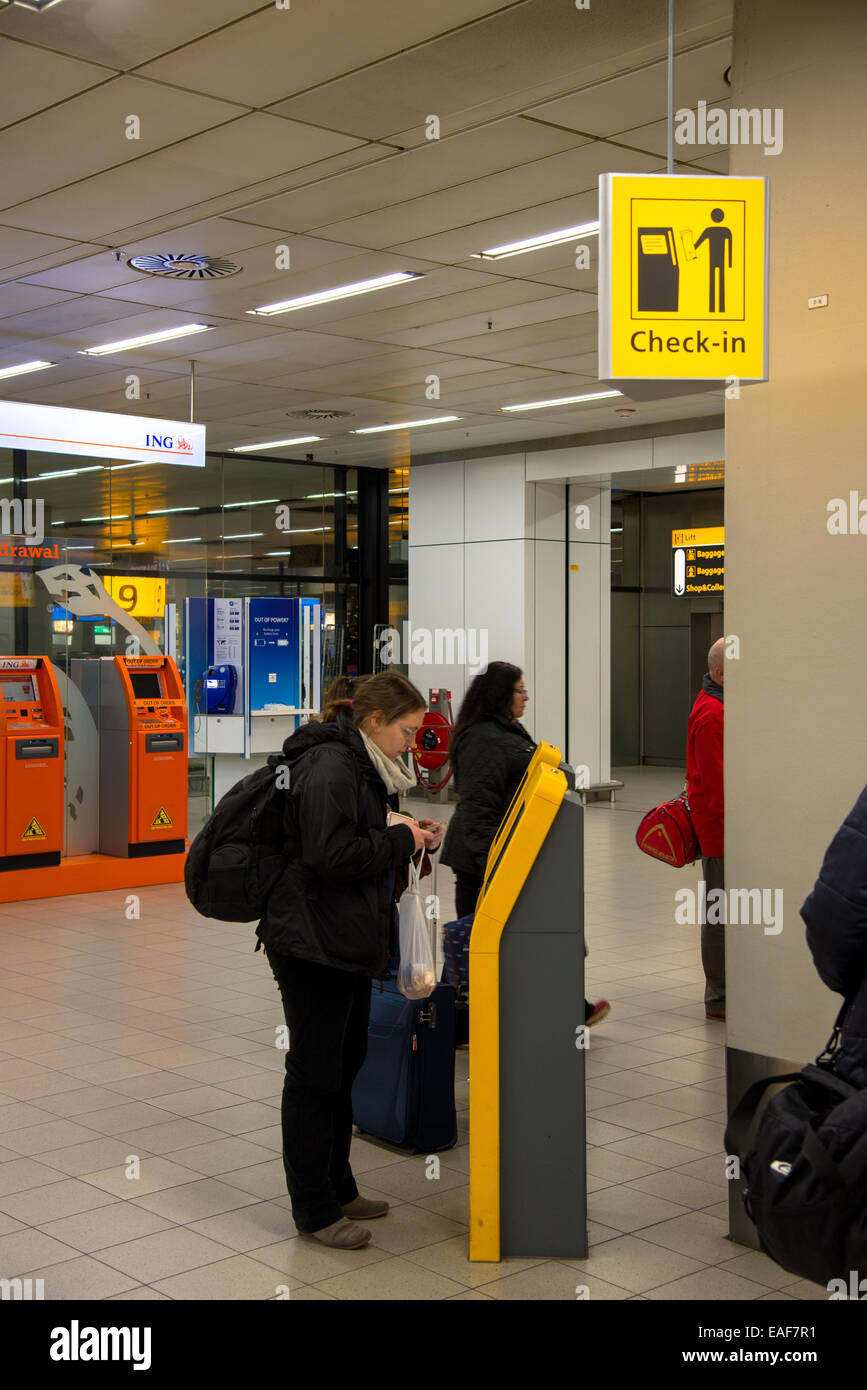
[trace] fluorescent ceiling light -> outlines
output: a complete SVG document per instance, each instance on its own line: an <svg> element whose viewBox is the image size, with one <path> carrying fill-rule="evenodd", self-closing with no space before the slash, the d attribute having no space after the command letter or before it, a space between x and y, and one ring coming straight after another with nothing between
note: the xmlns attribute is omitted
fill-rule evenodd
<svg viewBox="0 0 867 1390"><path fill-rule="evenodd" d="M276 556L291 555L291 550L287 550L283 551L268 552L265 552L266 556Z"/></svg>
<svg viewBox="0 0 867 1390"><path fill-rule="evenodd" d="M184 538L168 539L163 541L163 544L187 543L200 541L204 538L198 537L192 537L190 538Z"/></svg>
<svg viewBox="0 0 867 1390"><path fill-rule="evenodd" d="M571 241L577 237L598 234L600 227L599 219L580 225L497 246L475 254L473 258L502 259Z"/></svg>
<svg viewBox="0 0 867 1390"><path fill-rule="evenodd" d="M188 324L176 328L96 346L90 349L80 350L79 355L90 355L99 356L111 353L120 352L192 335L207 331L212 331L214 325Z"/></svg>
<svg viewBox="0 0 867 1390"><path fill-rule="evenodd" d="M254 499L247 501L229 503L223 505L223 510L240 507L262 505L273 503L278 503L282 499L276 498L268 499Z"/></svg>
<svg viewBox="0 0 867 1390"><path fill-rule="evenodd" d="M462 417L451 415L434 419L417 420L373 427L367 427L350 432L354 434L369 434L434 425L460 420Z"/></svg>
<svg viewBox="0 0 867 1390"><path fill-rule="evenodd" d="M391 274L345 285L284 301L262 306L246 311L250 314L265 316L282 313L335 301L385 288L422 277L420 273L412 272L396 272Z"/></svg>
<svg viewBox="0 0 867 1390"><path fill-rule="evenodd" d="M283 534L306 534L328 532L332 530L332 527L319 526L321 527L299 528L284 531Z"/></svg>
<svg viewBox="0 0 867 1390"><path fill-rule="evenodd" d="M312 500L333 497L342 497L348 495L343 492L325 492L327 493L305 495L304 500Z"/></svg>
<svg viewBox="0 0 867 1390"><path fill-rule="evenodd" d="M250 452L262 449L282 447L319 441L323 437L315 436L304 436L282 440L265 442L244 446L238 446L231 449L230 452Z"/></svg>
<svg viewBox="0 0 867 1390"><path fill-rule="evenodd" d="M251 533L247 533L223 534L220 538L224 540L228 540L257 537L261 536L265 533L259 532L255 532Z"/></svg>
<svg viewBox="0 0 867 1390"><path fill-rule="evenodd" d="M410 491L408 485L405 486L394 488L389 489L389 494L393 494L406 492Z"/></svg>
<svg viewBox="0 0 867 1390"><path fill-rule="evenodd" d="M57 365L51 362L38 360L28 362L9 367L0 368L0 378L7 378L41 370Z"/></svg>
<svg viewBox="0 0 867 1390"><path fill-rule="evenodd" d="M81 519L82 522L114 521L116 520L129 519L128 514L115 514L108 516L95 516Z"/></svg>
<svg viewBox="0 0 867 1390"><path fill-rule="evenodd" d="M179 507L149 510L143 514L147 516L152 515L160 515L174 513L199 511L199 507L189 506L191 507Z"/></svg>
<svg viewBox="0 0 867 1390"><path fill-rule="evenodd" d="M610 390L596 393L508 406L500 408L504 411L523 411L555 407L604 399L622 395L619 390Z"/></svg>
<svg viewBox="0 0 867 1390"><path fill-rule="evenodd" d="M15 3L21 6L32 10L41 11L46 9L59 2L59 0L15 0Z"/></svg>
<svg viewBox="0 0 867 1390"><path fill-rule="evenodd" d="M94 465L80 468L52 471L35 475L34 479L43 480L61 477L66 477L88 472L93 471L101 471L104 465Z"/></svg>
<svg viewBox="0 0 867 1390"><path fill-rule="evenodd" d="M144 466L159 466L151 460L126 463L110 463L106 465L112 472L132 468Z"/></svg>

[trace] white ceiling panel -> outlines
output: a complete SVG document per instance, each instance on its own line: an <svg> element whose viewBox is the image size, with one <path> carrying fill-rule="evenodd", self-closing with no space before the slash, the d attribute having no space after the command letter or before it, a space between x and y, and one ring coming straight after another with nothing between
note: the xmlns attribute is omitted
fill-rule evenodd
<svg viewBox="0 0 867 1390"><path fill-rule="evenodd" d="M665 51L665 15L657 7L618 0L580 10L574 4L532 0L471 28L443 36L419 50L398 54L371 71L363 69L281 105L292 116L379 138L401 135L400 143L433 112L438 113L445 126L472 111L483 111L490 103L536 87L564 81L576 86L591 76L602 58L609 59L613 47L618 54L620 66L632 66L631 55L657 56ZM722 6L683 4L678 8L710 15ZM304 83L307 89L324 79L325 73ZM211 90L197 81L198 90Z"/></svg>
<svg viewBox="0 0 867 1390"><path fill-rule="evenodd" d="M292 169L346 148L351 142L345 137L301 127L264 114L252 114L135 161L132 165L116 168L59 191L8 209L3 220L40 229L61 227L70 235L99 238L104 229L118 224L118 207L139 220L174 209L192 207L196 202Z"/></svg>
<svg viewBox="0 0 867 1390"><path fill-rule="evenodd" d="M31 285L24 282L6 284L0 291L0 320L62 302L69 297L58 291Z"/></svg>
<svg viewBox="0 0 867 1390"><path fill-rule="evenodd" d="M349 340L330 335L293 330L284 330L270 338L261 337L243 345L197 351L196 356L209 371L228 379L244 373L249 380L252 370L256 371L256 379L269 384L291 384L291 373L339 362L354 361L381 353L381 345Z"/></svg>
<svg viewBox="0 0 867 1390"><path fill-rule="evenodd" d="M244 208L241 215L271 226L289 226L301 231L383 208L524 164L584 143L583 137L515 117L467 134L425 142L422 147L401 153L394 152L368 169L349 172L318 187Z"/></svg>
<svg viewBox="0 0 867 1390"><path fill-rule="evenodd" d="M435 294L424 300L419 299L388 310L374 311L346 318L331 324L332 330L355 337L375 337L381 340L387 335L420 328L424 325L446 324L459 321L475 313L486 318L494 311L517 305L539 302L546 298L558 296L562 291L555 285L547 294L537 283L514 280L498 280L492 277L476 289L462 288L456 292ZM441 284L464 272L436 272L425 280L432 291L438 290Z"/></svg>
<svg viewBox="0 0 867 1390"><path fill-rule="evenodd" d="M551 332L549 322L567 317L571 320L596 310L596 297L581 293L555 294L518 305L504 307L490 316L477 314L445 322L378 335L381 342L395 342L414 347L438 346L447 341L455 348L466 338L481 344L486 338L479 335L480 329L490 342L497 336L513 329L522 333L526 331L526 325L532 325L547 337ZM491 330L487 328L488 317L494 326Z"/></svg>
<svg viewBox="0 0 867 1390"><path fill-rule="evenodd" d="M152 152L234 119L242 113L234 105L122 76L21 122L3 132L4 175L0 197L5 208L99 172L105 168L139 161ZM126 117L136 115L140 122L140 139L126 138ZM41 151L39 160L33 158L34 149Z"/></svg>
<svg viewBox="0 0 867 1390"><path fill-rule="evenodd" d="M666 118L653 123L624 132L617 138L627 144L664 157L667 152L668 123ZM721 149L719 145L697 143L689 146L676 144L675 148L681 158L688 159L691 163L711 154L719 154ZM730 97L715 104L721 109L729 110Z"/></svg>
<svg viewBox="0 0 867 1390"><path fill-rule="evenodd" d="M35 112L60 102L114 76L110 69L63 56L35 46L0 37L0 69L3 73L3 82L0 86L0 126L24 119Z"/></svg>
<svg viewBox="0 0 867 1390"><path fill-rule="evenodd" d="M260 8L263 0L207 0L207 4L178 4L176 0L76 0L53 8L50 17L11 5L0 14L0 32L36 44L49 44L56 51L120 69L130 68L168 50L189 42Z"/></svg>
<svg viewBox="0 0 867 1390"><path fill-rule="evenodd" d="M7 274L16 279L18 275L26 274L29 267L40 257L54 258L67 254L70 248L74 248L75 243L67 239L22 230L14 227L0 226L0 278Z"/></svg>
<svg viewBox="0 0 867 1390"><path fill-rule="evenodd" d="M599 141L525 164L522 168L499 173L375 212L316 228L319 233L366 246L384 248L456 228L467 228L476 223L562 197L564 189L577 193L596 188L599 174L609 170L617 153L613 147ZM658 161L651 156L631 156L637 172L654 167ZM465 254L482 248L470 240Z"/></svg>
<svg viewBox="0 0 867 1390"><path fill-rule="evenodd" d="M444 30L511 6L489 0L437 0L436 6L408 5L402 0L367 0L361 13L356 0L316 0L315 5L296 0L289 10L270 5L239 23L143 66L142 73L203 92L216 92L257 107L284 100L291 95L432 38ZM326 120L319 123L337 128L334 122Z"/></svg>
<svg viewBox="0 0 867 1390"><path fill-rule="evenodd" d="M532 114L537 118L578 131L604 137L626 131L664 116L667 110L667 62L660 61L633 72L589 85L573 95L535 108ZM675 107L695 107L699 99L713 101L726 96L729 90L723 80L723 73L731 62L731 38L727 37L677 55L675 63Z"/></svg>

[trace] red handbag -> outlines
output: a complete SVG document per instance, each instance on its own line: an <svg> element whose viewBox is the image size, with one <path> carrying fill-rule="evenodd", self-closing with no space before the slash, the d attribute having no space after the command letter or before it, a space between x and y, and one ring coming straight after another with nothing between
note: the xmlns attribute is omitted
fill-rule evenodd
<svg viewBox="0 0 867 1390"><path fill-rule="evenodd" d="M643 852L675 867L681 868L694 862L701 853L684 788L679 797L659 805L646 814L641 821L636 832L636 843Z"/></svg>

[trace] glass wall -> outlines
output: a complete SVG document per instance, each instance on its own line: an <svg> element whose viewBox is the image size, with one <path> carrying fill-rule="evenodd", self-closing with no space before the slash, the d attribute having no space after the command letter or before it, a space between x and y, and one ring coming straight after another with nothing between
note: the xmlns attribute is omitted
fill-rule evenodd
<svg viewBox="0 0 867 1390"><path fill-rule="evenodd" d="M154 650L174 655L186 683L202 673L185 671L185 600L210 598L309 597L323 606L323 672L326 677L357 666L360 561L356 470L243 455L208 455L204 469L0 449L0 656L43 655L53 661L66 700L74 660ZM209 753L189 749L190 833L194 833L210 810L213 790ZM69 785L66 829L81 815L84 793L76 804L76 786Z"/></svg>

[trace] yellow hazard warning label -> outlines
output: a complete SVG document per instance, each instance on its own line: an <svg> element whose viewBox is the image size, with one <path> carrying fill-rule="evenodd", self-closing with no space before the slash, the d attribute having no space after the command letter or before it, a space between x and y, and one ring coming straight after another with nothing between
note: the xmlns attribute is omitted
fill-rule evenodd
<svg viewBox="0 0 867 1390"><path fill-rule="evenodd" d="M152 822L152 828L165 828L172 827L173 823L164 808L160 807L159 811Z"/></svg>
<svg viewBox="0 0 867 1390"><path fill-rule="evenodd" d="M46 833L37 820L34 816L30 821L21 837L25 841L36 839L42 839L46 838Z"/></svg>

